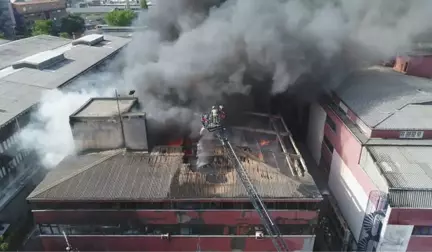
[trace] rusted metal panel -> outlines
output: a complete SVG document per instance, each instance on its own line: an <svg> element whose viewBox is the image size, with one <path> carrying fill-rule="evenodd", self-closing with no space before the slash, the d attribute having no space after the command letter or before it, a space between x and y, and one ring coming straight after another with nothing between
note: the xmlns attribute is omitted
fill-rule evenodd
<svg viewBox="0 0 432 252"><path fill-rule="evenodd" d="M173 236L168 240L161 239L161 236L69 236L70 243L75 245L81 251L197 251L198 249L201 251L276 251L270 239L257 240L252 236L229 236L217 237L203 236L199 237L195 236ZM292 252L310 248L311 239L314 239L314 236L288 236L283 238ZM43 236L41 238L45 251L63 251L65 247L63 236Z"/></svg>
<svg viewBox="0 0 432 252"><path fill-rule="evenodd" d="M135 221L148 224L210 224L217 225L221 224L228 225L234 225L246 223L250 225L259 225L261 222L257 212L252 210L238 210L224 211L214 210L198 211L194 210L186 211L165 211L149 210L127 211L110 210L102 211L66 211L47 210L43 211L34 211L33 214L36 224L86 224L90 222L103 224L111 222L118 223L126 223L129 221ZM277 224L308 224L318 218L318 211L268 211Z"/></svg>

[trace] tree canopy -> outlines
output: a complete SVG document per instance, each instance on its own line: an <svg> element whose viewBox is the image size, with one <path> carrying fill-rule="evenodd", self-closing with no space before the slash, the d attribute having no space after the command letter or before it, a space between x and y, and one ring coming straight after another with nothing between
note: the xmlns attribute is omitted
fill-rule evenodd
<svg viewBox="0 0 432 252"><path fill-rule="evenodd" d="M136 16L136 13L132 10L115 10L106 14L105 18L108 24L108 25L115 26L129 26L133 23L132 22Z"/></svg>
<svg viewBox="0 0 432 252"><path fill-rule="evenodd" d="M36 20L33 27L32 32L32 36L47 34L45 35L49 35L53 33L53 22L50 20Z"/></svg>
<svg viewBox="0 0 432 252"><path fill-rule="evenodd" d="M72 35L74 33L80 33L84 31L85 29L85 21L82 17L75 15L69 15L61 19L61 27L60 29L62 33L67 33L70 35Z"/></svg>
<svg viewBox="0 0 432 252"><path fill-rule="evenodd" d="M147 0L140 0L140 5L142 9L148 9L148 5Z"/></svg>

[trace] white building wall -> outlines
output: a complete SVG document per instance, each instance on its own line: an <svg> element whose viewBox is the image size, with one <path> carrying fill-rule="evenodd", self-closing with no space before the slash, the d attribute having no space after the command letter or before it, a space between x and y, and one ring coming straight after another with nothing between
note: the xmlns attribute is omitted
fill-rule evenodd
<svg viewBox="0 0 432 252"><path fill-rule="evenodd" d="M384 237L381 239L380 244L377 251L384 252L391 252L393 251L398 252L404 252L407 250L408 246L414 226L410 225L387 225L384 233Z"/></svg>
<svg viewBox="0 0 432 252"><path fill-rule="evenodd" d="M303 247L301 251L304 252L312 252L313 250L315 240L315 236L310 236L312 237L305 238L304 241Z"/></svg>
<svg viewBox="0 0 432 252"><path fill-rule="evenodd" d="M368 196L364 191L362 187L354 176L351 171L336 151L333 152L333 153L329 178L329 187L334 197L337 201L340 209L350 228L353 233L355 239L358 240L360 234L365 213L368 201Z"/></svg>
<svg viewBox="0 0 432 252"><path fill-rule="evenodd" d="M326 116L325 111L319 104L315 103L310 106L309 120L307 140L307 144L312 156L317 164L319 164L321 157L321 148L324 135L324 128Z"/></svg>
<svg viewBox="0 0 432 252"><path fill-rule="evenodd" d="M362 151L360 160L360 164L363 169L376 187L381 191L387 193L388 193L388 185L386 180L383 175L379 172L379 168L366 147L362 147Z"/></svg>

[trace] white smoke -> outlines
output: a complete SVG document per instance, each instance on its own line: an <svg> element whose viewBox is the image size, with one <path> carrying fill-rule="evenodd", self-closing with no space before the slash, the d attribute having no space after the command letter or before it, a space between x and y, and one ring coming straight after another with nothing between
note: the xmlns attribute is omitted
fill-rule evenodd
<svg viewBox="0 0 432 252"><path fill-rule="evenodd" d="M38 120L32 123L21 131L19 138L21 149L35 151L41 159L41 163L48 168L56 166L65 156L74 153L75 148L69 124L69 116L91 98L105 95L96 91L64 92L57 90L51 90L43 94L41 103L35 115L32 116Z"/></svg>
<svg viewBox="0 0 432 252"><path fill-rule="evenodd" d="M271 94L283 92L290 87L301 87L303 83L299 79L307 75L316 85L306 85L309 93L315 90L327 90L335 87L349 72L366 65L371 65L410 48L413 37L430 28L432 21L432 0L335 0L331 1L313 0L228 0L222 6L210 8L219 0L157 0L156 5L138 18L137 25L150 27L148 31L136 34L120 60L127 66L110 83L121 83L121 89L136 89L143 107L151 119L161 122L174 122L180 127L189 127L195 120L196 112L224 99L226 95L237 93L248 94L253 84L245 83L244 76L262 79L269 76L269 81L257 84L266 86ZM84 81L82 87L88 92L79 94L54 91L44 96L36 116L44 125L32 124L24 130L21 137L23 146L38 151L46 164L56 164L63 156L74 152L67 117L88 98L103 94ZM99 82L106 83L102 76Z"/></svg>

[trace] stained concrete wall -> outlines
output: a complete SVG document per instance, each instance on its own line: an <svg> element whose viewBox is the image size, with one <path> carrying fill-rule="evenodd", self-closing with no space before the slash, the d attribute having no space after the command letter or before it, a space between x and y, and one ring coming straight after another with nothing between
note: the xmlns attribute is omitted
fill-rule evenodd
<svg viewBox="0 0 432 252"><path fill-rule="evenodd" d="M105 119L97 120L94 119L90 120L74 122L71 126L72 132L74 138L76 151L95 150L101 150L123 148L123 138L121 129L121 125L119 120L111 119Z"/></svg>
<svg viewBox="0 0 432 252"><path fill-rule="evenodd" d="M126 148L133 150L148 150L147 132L145 114L137 114L131 116L127 115L123 116L123 121L125 136Z"/></svg>
<svg viewBox="0 0 432 252"><path fill-rule="evenodd" d="M148 149L146 121L145 114L137 113L132 115L127 114L122 116L123 120L123 129L125 142L123 138L121 121L117 118L103 119L81 119L71 122L71 127L77 151L96 150L105 150L110 149L125 148L133 150L140 150L147 151Z"/></svg>

